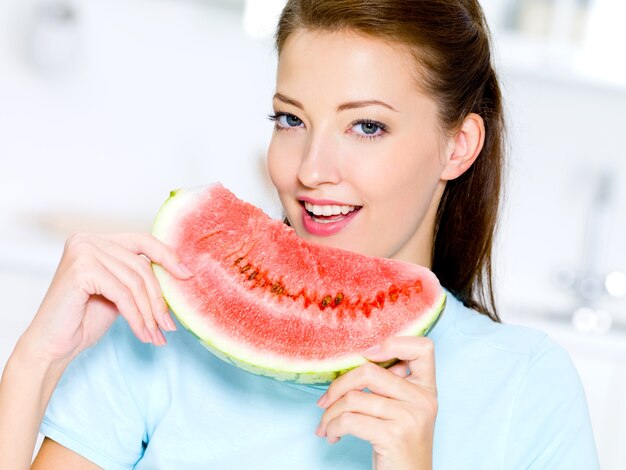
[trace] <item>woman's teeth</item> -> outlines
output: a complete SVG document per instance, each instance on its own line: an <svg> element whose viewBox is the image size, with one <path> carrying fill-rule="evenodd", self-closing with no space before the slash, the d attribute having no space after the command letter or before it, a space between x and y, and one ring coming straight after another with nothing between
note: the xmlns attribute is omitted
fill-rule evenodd
<svg viewBox="0 0 626 470"><path fill-rule="evenodd" d="M326 216L341 215L345 215L355 210L357 206L341 205L343 206L335 205L315 205L305 201L304 204L307 211L317 216Z"/></svg>

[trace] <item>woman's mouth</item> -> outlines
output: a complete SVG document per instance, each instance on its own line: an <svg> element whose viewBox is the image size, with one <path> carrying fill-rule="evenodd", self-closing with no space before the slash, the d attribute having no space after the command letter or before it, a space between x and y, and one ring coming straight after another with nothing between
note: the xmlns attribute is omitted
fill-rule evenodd
<svg viewBox="0 0 626 470"><path fill-rule="evenodd" d="M327 236L335 234L344 228L356 215L362 206L330 204L315 204L309 201L301 201L301 205L303 209L302 218L303 225L306 231L313 235L322 236Z"/></svg>

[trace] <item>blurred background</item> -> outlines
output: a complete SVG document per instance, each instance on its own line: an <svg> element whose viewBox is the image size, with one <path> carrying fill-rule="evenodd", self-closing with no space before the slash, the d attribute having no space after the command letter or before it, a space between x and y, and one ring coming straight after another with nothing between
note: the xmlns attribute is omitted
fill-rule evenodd
<svg viewBox="0 0 626 470"><path fill-rule="evenodd" d="M68 233L77 230L105 232L149 231L154 216L171 189L219 180L240 196L278 217L281 209L265 174L264 158L272 127L266 116L271 110L276 61L271 35L282 0L4 0L0 1L0 237L0 365L5 363L18 337L36 311L53 274ZM502 78L509 119L510 150L504 212L498 241L496 278L499 310L505 322L526 324L546 331L569 351L585 385L603 470L626 469L626 401L626 259L626 192L626 153L623 134L626 123L626 30L621 23L626 14L624 0L482 0L496 43L496 62Z"/></svg>

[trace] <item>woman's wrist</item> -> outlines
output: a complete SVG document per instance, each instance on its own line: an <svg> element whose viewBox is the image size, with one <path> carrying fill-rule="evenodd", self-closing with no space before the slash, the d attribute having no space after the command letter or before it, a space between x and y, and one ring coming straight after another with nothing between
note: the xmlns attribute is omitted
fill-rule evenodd
<svg viewBox="0 0 626 470"><path fill-rule="evenodd" d="M24 334L18 341L5 366L0 384L0 408L4 417L8 410L7 405L23 415L26 420L30 419L38 427L53 392L64 371L71 360L71 358L61 360L45 354L32 344ZM24 406L19 410L17 405Z"/></svg>
<svg viewBox="0 0 626 470"><path fill-rule="evenodd" d="M61 375L67 366L76 357L76 353L68 355L64 352L52 350L50 346L47 346L42 334L33 323L24 332L18 341L10 358L22 364L34 372L41 373L52 378Z"/></svg>
<svg viewBox="0 0 626 470"><path fill-rule="evenodd" d="M72 359L71 357L62 359L57 358L40 348L37 343L29 337L28 330L19 339L7 363L7 367L11 366L16 371L28 371L30 378L34 381L41 381L42 384L50 382L54 382L54 386Z"/></svg>
<svg viewBox="0 0 626 470"><path fill-rule="evenodd" d="M21 337L5 366L0 384L0 468L29 469L41 421L53 391L69 360L59 361L39 353L26 338Z"/></svg>

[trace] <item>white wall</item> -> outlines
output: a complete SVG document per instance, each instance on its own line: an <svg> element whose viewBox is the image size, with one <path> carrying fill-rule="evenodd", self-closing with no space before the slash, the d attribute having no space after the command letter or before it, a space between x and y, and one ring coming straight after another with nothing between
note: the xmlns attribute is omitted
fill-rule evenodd
<svg viewBox="0 0 626 470"><path fill-rule="evenodd" d="M270 111L275 61L271 46L246 38L235 10L209 8L201 2L158 0L75 0L79 28L74 37L78 52L67 68L52 74L39 70L27 59L25 34L34 2L22 0L0 3L0 71L0 152L4 198L0 199L0 211L5 223L12 224L20 217L43 211L135 218L147 224L171 189L220 179L243 196L268 206L268 198L259 192L258 159L265 151L271 127L265 116Z"/></svg>
<svg viewBox="0 0 626 470"><path fill-rule="evenodd" d="M506 213L500 239L499 265L502 269L499 281L503 303L558 310L571 305L574 297L556 287L555 274L560 268L581 268L585 248L586 226L600 175L607 170L613 177L613 196L608 208L609 227L598 236L599 249L596 261L598 270L607 273L613 270L626 271L626 217L626 193L623 188L626 175L626 154L622 137L626 119L626 88L603 88L571 77L558 80L537 74L509 70L504 73L504 84L510 116L511 152L509 163L509 183L506 190ZM625 301L608 301L603 304L614 312L618 320L626 323Z"/></svg>

